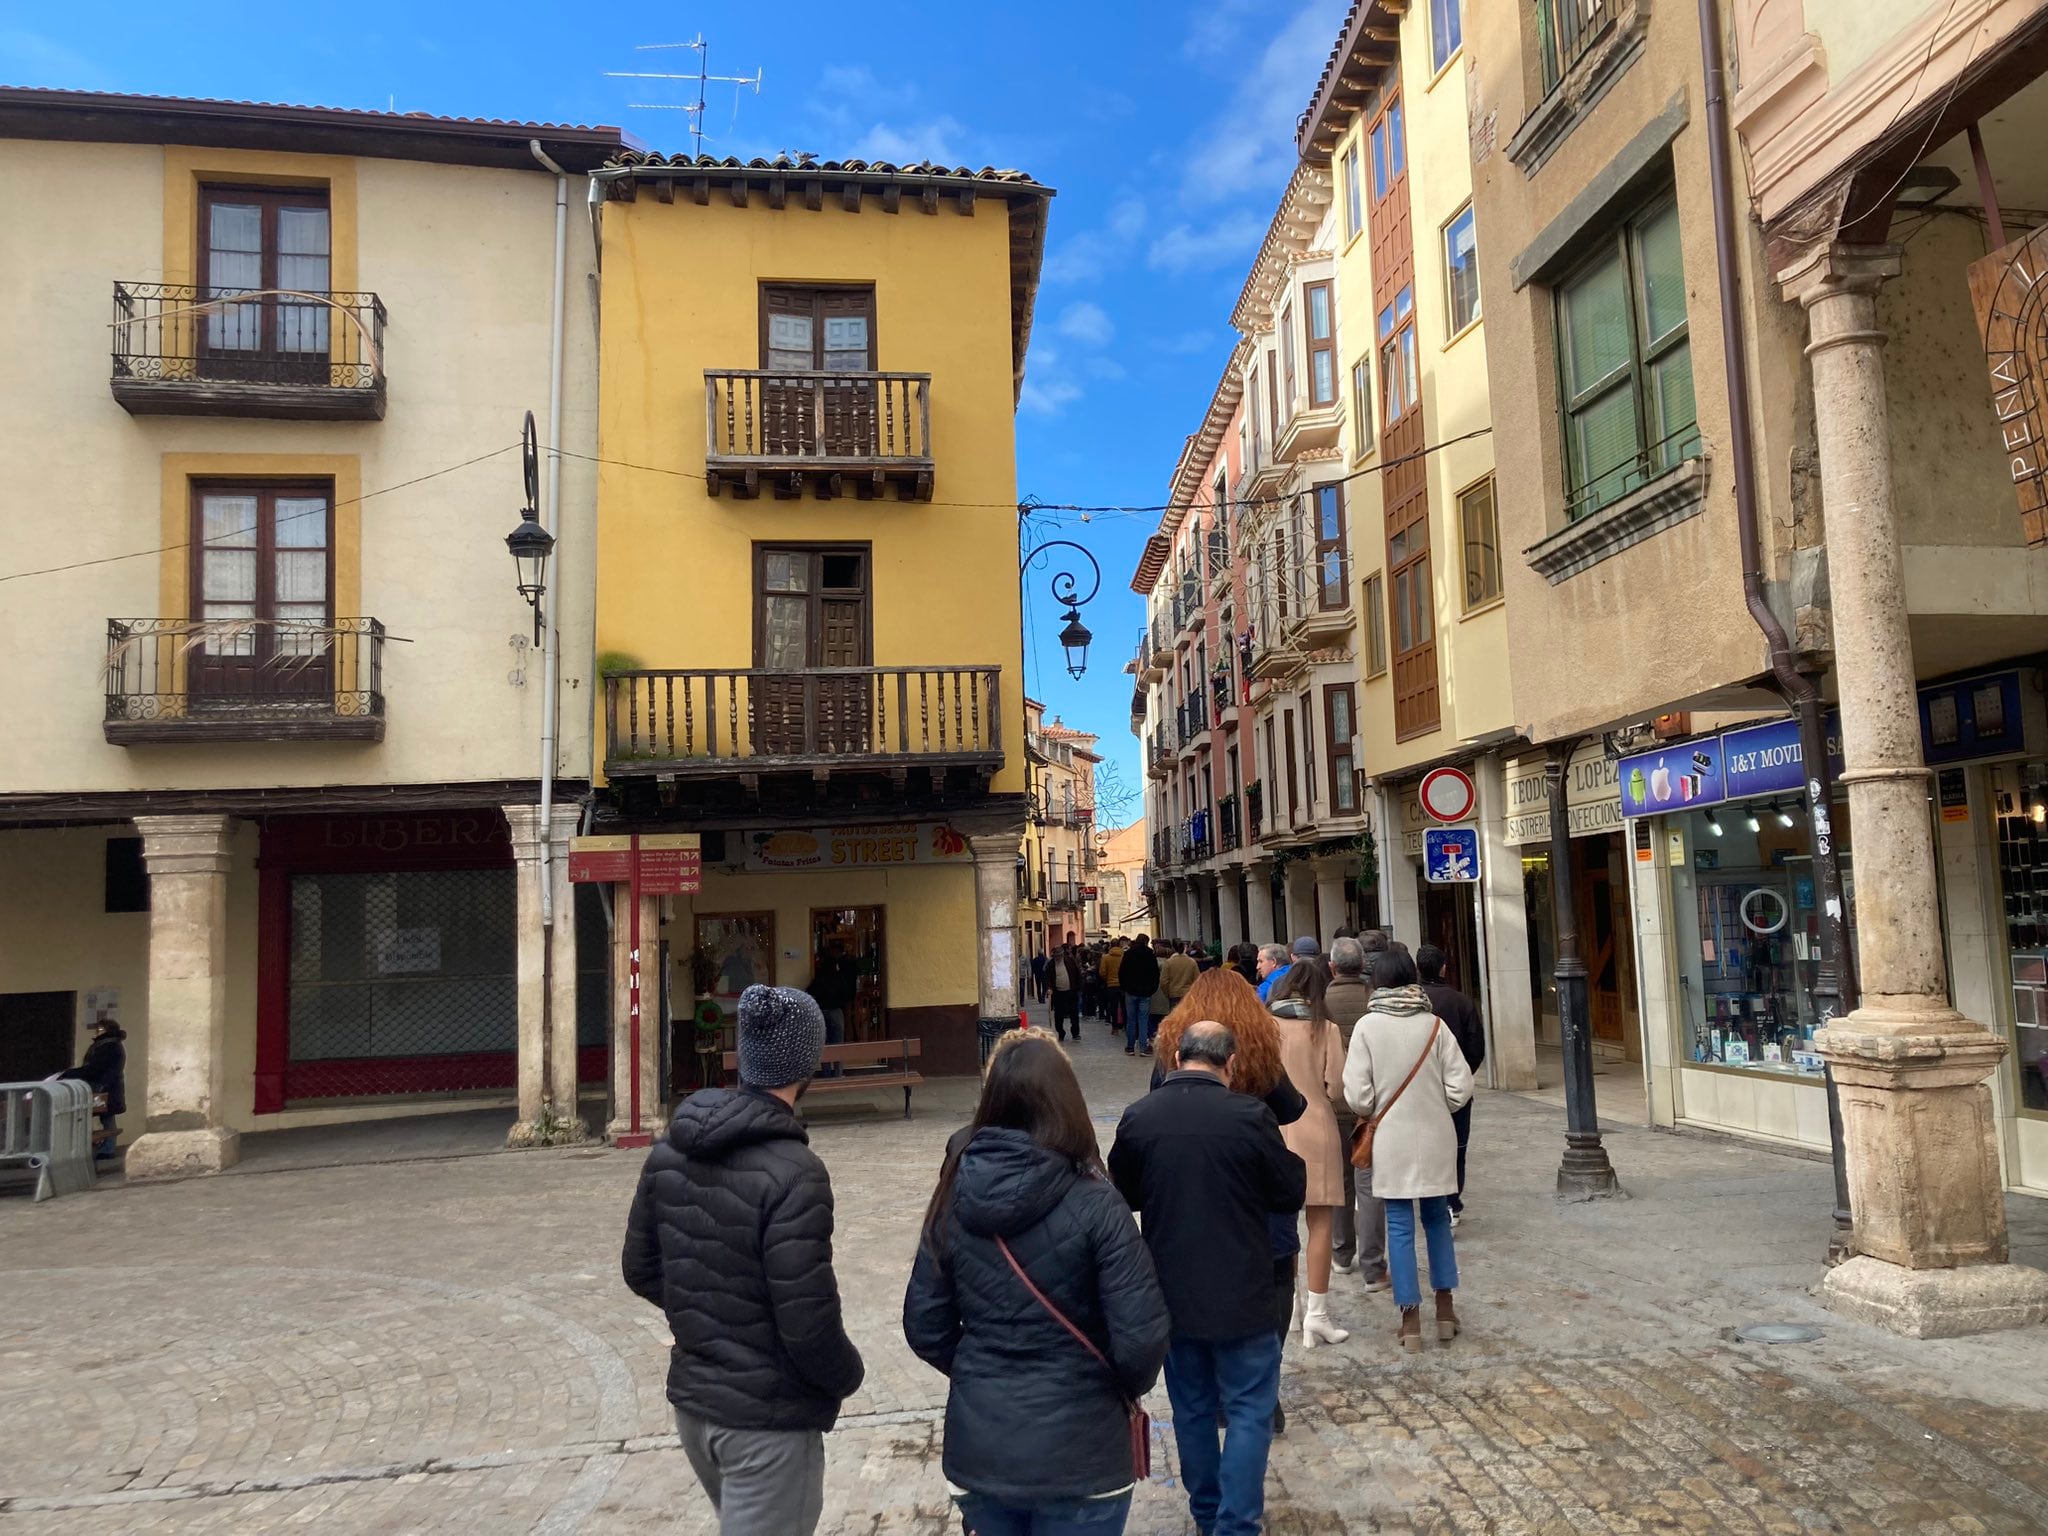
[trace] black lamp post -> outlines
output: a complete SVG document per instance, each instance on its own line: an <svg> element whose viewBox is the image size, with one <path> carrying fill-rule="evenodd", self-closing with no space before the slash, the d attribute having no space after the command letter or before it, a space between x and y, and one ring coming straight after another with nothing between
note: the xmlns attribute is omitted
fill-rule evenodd
<svg viewBox="0 0 2048 1536"><path fill-rule="evenodd" d="M538 510L538 456L534 415L529 411L525 418L522 449L526 500L519 525L505 540L518 572L518 591L534 610L534 645L540 646L544 624L542 602L546 589L546 566L557 540L540 524Z"/></svg>
<svg viewBox="0 0 2048 1536"><path fill-rule="evenodd" d="M1577 741L1567 740L1552 746L1545 769L1550 819L1550 855L1554 902L1555 962L1566 1107L1566 1147L1557 1178L1557 1194L1564 1199L1587 1200L1622 1193L1603 1143L1597 1117L1589 1017L1588 972L1581 955L1571 872L1571 837L1569 825L1569 766Z"/></svg>
<svg viewBox="0 0 2048 1536"><path fill-rule="evenodd" d="M1092 641L1092 634L1081 620L1079 608L1092 600L1100 588L1099 564L1085 547L1068 540L1050 540L1029 550L1020 563L1020 576L1054 548L1063 547L1079 553L1091 573L1091 585L1085 595L1078 595L1078 578L1070 571L1060 571L1051 578L1050 587L1055 602L1065 605L1064 624L1059 636L1070 676L1078 680L1085 672L1088 646Z"/></svg>

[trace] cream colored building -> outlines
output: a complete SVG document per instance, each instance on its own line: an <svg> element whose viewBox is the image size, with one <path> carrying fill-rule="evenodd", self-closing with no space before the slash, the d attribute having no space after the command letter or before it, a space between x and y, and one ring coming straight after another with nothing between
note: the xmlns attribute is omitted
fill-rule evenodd
<svg viewBox="0 0 2048 1536"><path fill-rule="evenodd" d="M1027 701L1027 740L1034 778L1027 845L1033 849L1025 875L1034 893L1043 890L1044 928L1038 937L1043 945L1086 941L1104 932L1096 826L1095 767L1101 760L1094 735L1066 727L1057 715L1048 723L1043 718L1043 706Z"/></svg>
<svg viewBox="0 0 2048 1536"><path fill-rule="evenodd" d="M618 131L10 88L0 98L0 265L15 301L0 385L16 453L11 488L23 506L0 575L0 637L12 657L0 754L0 1031L14 1079L75 1061L92 1014L109 1013L127 1030L130 1175L216 1170L235 1160L241 1133L474 1104L503 1104L508 1121L575 1120L578 1076L602 1077L603 990L579 1004L578 915L560 855L588 780L595 362L591 242L580 176L619 149ZM539 514L559 540L544 605L562 654L552 761L542 764L548 669L504 544L526 498L519 445L527 411L540 421ZM538 859L552 839L552 887L543 892Z"/></svg>
<svg viewBox="0 0 2048 1536"><path fill-rule="evenodd" d="M2039 147L2048 112L2039 51L2044 5L1722 0L1734 148L1730 311L1721 305L1700 31L1693 7L1601 6L1466 0L1466 33L1479 38L1468 98L1497 463L1502 552L1514 718L1531 742L1610 764L1627 831L1599 877L1627 897L1635 992L1652 1118L1815 1148L1830 1144L1813 997L1820 913L1812 863L1819 829L1843 855L1865 991L1983 1029L1997 1161L2007 1186L2048 1192L2048 924L2037 923L2035 804L2048 802L2048 712L2040 684L2048 612L2048 528L2021 513L2040 500L2034 418L2010 404L1979 326L1971 285L1985 254L2023 238L2048 204ZM1792 736L1743 587L1744 542L1723 323L1736 326L1749 384L1760 608L1784 629L1794 666L1817 680L1851 782L1818 830L1797 779L1716 786L1724 755ZM1980 125L1985 179L1968 139ZM1880 1094L1866 1124L1889 1123Z"/></svg>

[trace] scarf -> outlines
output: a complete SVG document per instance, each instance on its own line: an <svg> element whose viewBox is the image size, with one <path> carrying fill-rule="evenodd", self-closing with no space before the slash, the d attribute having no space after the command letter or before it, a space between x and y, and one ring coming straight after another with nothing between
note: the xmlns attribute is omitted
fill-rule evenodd
<svg viewBox="0 0 2048 1536"><path fill-rule="evenodd" d="M1395 987L1376 987L1371 996L1370 1011L1396 1017L1411 1017L1434 1013L1434 1007L1419 985Z"/></svg>

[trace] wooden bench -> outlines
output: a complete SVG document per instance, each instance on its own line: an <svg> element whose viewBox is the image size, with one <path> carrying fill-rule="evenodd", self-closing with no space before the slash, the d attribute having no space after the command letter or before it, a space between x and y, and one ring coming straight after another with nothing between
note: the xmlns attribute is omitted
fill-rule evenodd
<svg viewBox="0 0 2048 1536"><path fill-rule="evenodd" d="M921 1039L912 1038L850 1043L824 1046L822 1064L841 1066L841 1076L817 1076L810 1084L809 1095L863 1091L901 1086L904 1097L904 1118L911 1118L911 1091L925 1081L911 1063L921 1055ZM738 1052L725 1051L722 1066L729 1082L738 1071Z"/></svg>

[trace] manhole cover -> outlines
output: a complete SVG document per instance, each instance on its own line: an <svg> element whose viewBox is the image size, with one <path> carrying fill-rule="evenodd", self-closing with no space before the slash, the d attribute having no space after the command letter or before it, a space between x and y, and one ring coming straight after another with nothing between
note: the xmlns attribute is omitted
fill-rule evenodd
<svg viewBox="0 0 2048 1536"><path fill-rule="evenodd" d="M1823 1331L1815 1326L1783 1323L1755 1323L1737 1330L1736 1338L1745 1342L1765 1344L1791 1344L1816 1342L1825 1337Z"/></svg>

